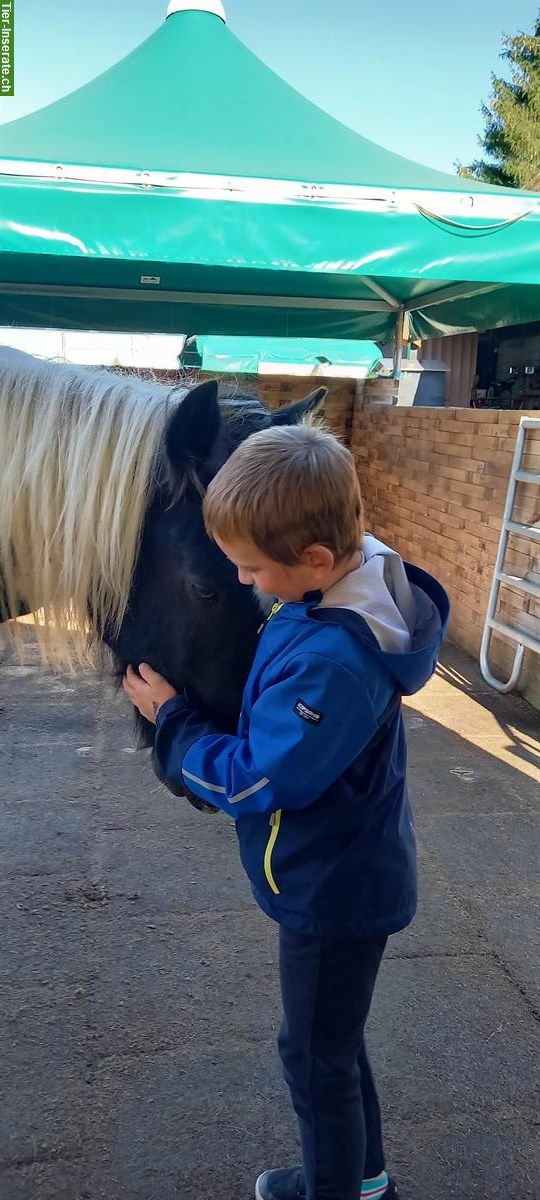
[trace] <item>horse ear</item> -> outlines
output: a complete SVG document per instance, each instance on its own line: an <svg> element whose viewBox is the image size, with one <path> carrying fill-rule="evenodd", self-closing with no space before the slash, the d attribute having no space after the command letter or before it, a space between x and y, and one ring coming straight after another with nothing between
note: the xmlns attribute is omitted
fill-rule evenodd
<svg viewBox="0 0 540 1200"><path fill-rule="evenodd" d="M186 467L200 467L209 459L220 430L221 419L218 401L218 384L216 380L210 380L195 386L183 398L170 421L165 436L165 445L167 460L174 473L179 474L185 471Z"/></svg>
<svg viewBox="0 0 540 1200"><path fill-rule="evenodd" d="M327 394L328 389L320 387L303 400L291 404L279 409L271 414L272 426L283 425L294 425L300 423L305 416L316 409L324 400Z"/></svg>

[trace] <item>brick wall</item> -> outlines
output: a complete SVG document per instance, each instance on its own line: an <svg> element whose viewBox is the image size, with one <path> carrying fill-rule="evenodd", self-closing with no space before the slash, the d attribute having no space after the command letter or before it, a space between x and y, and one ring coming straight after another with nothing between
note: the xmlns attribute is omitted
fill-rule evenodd
<svg viewBox="0 0 540 1200"><path fill-rule="evenodd" d="M360 402L364 381L320 377L259 376L246 378L243 382L255 389L265 405L272 410L306 396L319 387L325 387L329 390L325 401L318 411L335 433L349 443L351 432L355 401Z"/></svg>
<svg viewBox="0 0 540 1200"><path fill-rule="evenodd" d="M365 497L368 528L392 545L405 557L433 572L447 588L452 602L451 633L457 642L478 658L516 435L522 413L484 410L382 407L355 409L351 443ZM503 585L499 610L505 623L520 625L540 639L540 602ZM506 562L519 574L540 583L540 545L511 535ZM540 521L540 493L537 485L519 484L515 509L518 519L530 524ZM519 690L540 709L540 657L527 651ZM490 663L493 673L507 679L516 644L493 636ZM540 435L529 435L531 448L523 464L530 469L540 470Z"/></svg>

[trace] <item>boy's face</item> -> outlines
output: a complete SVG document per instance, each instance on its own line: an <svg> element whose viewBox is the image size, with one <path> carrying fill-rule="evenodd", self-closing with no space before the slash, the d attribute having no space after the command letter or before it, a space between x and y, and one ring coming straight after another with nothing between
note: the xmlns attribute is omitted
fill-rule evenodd
<svg viewBox="0 0 540 1200"><path fill-rule="evenodd" d="M291 566L277 562L263 553L250 540L235 539L226 542L216 538L218 546L237 569L239 581L243 584L256 586L261 592L287 602L301 602L307 592L324 589L327 579L331 574L334 564L332 552L323 546L310 546L304 551L299 562Z"/></svg>

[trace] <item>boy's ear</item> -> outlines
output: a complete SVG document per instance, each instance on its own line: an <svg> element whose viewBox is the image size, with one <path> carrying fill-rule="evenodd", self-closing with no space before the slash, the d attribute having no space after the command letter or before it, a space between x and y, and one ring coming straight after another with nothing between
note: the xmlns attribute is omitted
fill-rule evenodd
<svg viewBox="0 0 540 1200"><path fill-rule="evenodd" d="M324 572L332 571L335 565L335 557L332 551L327 546L320 544L314 544L305 548L300 557L301 562L312 569Z"/></svg>
<svg viewBox="0 0 540 1200"><path fill-rule="evenodd" d="M281 408L271 414L272 426L293 425L300 423L305 416L316 409L323 402L326 397L328 389L321 387L311 393L306 398Z"/></svg>

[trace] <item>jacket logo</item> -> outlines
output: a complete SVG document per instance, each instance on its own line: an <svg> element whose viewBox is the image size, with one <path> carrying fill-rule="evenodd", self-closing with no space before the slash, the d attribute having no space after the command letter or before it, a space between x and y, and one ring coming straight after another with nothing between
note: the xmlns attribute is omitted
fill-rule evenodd
<svg viewBox="0 0 540 1200"><path fill-rule="evenodd" d="M308 705L300 699L298 699L293 707L293 711L304 720L310 723L317 725L323 720L323 714Z"/></svg>

